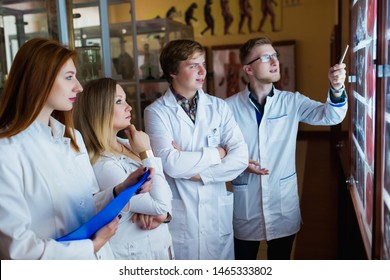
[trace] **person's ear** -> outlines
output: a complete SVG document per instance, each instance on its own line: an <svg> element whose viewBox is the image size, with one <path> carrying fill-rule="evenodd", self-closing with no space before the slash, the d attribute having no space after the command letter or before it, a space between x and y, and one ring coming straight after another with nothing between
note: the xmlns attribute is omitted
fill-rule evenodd
<svg viewBox="0 0 390 280"><path fill-rule="evenodd" d="M252 67L249 65L244 65L242 68L244 72L245 73L249 75L252 75L253 74Z"/></svg>
<svg viewBox="0 0 390 280"><path fill-rule="evenodd" d="M170 73L170 76L172 80L176 78L178 74L177 72L173 73Z"/></svg>

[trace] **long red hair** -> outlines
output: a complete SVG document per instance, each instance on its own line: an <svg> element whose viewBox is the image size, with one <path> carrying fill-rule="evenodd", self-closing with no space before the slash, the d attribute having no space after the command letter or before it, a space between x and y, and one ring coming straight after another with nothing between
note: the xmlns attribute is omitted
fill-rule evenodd
<svg viewBox="0 0 390 280"><path fill-rule="evenodd" d="M28 41L20 47L16 55L8 76L0 102L0 138L4 138L14 136L27 128L38 116L47 100L57 75L64 64L70 59L76 60L76 52L68 49L56 41L42 38L35 38ZM72 147L79 152L79 148L75 141L72 111L54 111L52 116L65 125L65 136L70 138Z"/></svg>

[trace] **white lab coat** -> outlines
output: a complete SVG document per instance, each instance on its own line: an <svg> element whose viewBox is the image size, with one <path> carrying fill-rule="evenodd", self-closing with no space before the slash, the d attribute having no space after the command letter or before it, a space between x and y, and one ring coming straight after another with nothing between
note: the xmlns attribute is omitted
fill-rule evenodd
<svg viewBox="0 0 390 280"><path fill-rule="evenodd" d="M117 232L110 240L110 244L116 259L169 259L173 258L172 239L167 224L163 223L158 227L152 230L143 230L135 223L131 223L131 218L134 213L139 213L151 215L161 215L172 212L171 206L172 194L164 175L160 158L155 157L151 158L147 158L142 161L142 166L147 167L152 167L156 170L150 192L135 195L130 199L130 203L121 211L122 217ZM123 155L116 155L105 152L93 166L100 189L104 190L109 186L115 186L122 182L133 172L141 166L141 164L130 158ZM130 148L129 141L125 139L117 138L118 141Z"/></svg>
<svg viewBox="0 0 390 280"><path fill-rule="evenodd" d="M202 90L198 90L199 96L195 125L176 100L169 88L166 93L144 110L146 131L150 136L152 147L156 155L161 157L167 180L172 190L173 196L172 208L173 218L169 226L172 235L176 259L234 259L232 219L233 211L233 194L227 191L225 182L234 179L247 167L248 157L247 147L245 143L241 132L226 102L221 99L205 94ZM221 160L217 148L218 144L227 150L227 156ZM203 182L190 181L191 177L199 173ZM172 141L181 147L181 151L174 149Z"/></svg>
<svg viewBox="0 0 390 280"><path fill-rule="evenodd" d="M36 121L23 131L13 137L0 139L0 259L113 259L112 251L108 243L95 255L91 239L66 242L56 242L55 239L69 233L80 226L92 217L97 212L94 199L101 200L97 205L103 205L113 197L104 193L93 196L98 190L96 179L83 141L80 133L76 131L76 140L82 152L78 153L71 148L69 138L64 137L64 126L54 119L50 118L50 127Z"/></svg>
<svg viewBox="0 0 390 280"><path fill-rule="evenodd" d="M250 159L260 162L262 168L269 169L269 174L261 176L246 172L240 175L233 183L234 197L234 233L236 238L243 240L270 240L287 236L297 233L300 228L301 221L295 160L296 142L299 122L315 125L332 125L340 123L345 117L347 110L347 101L336 104L332 103L329 96L325 104L312 100L298 92L294 93L274 89L274 97L267 96L263 118L258 129L255 108L249 98L249 92L247 87L245 90L227 99L227 102L232 110L248 145Z"/></svg>

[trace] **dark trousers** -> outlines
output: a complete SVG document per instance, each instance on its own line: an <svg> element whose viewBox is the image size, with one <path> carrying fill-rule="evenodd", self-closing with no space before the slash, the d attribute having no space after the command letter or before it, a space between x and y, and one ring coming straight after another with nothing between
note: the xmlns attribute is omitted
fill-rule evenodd
<svg viewBox="0 0 390 280"><path fill-rule="evenodd" d="M285 237L271 240L267 242L267 260L291 260L291 253L294 240L296 235L296 234ZM260 241L252 241L240 240L234 237L235 259L238 260L256 260L260 244Z"/></svg>

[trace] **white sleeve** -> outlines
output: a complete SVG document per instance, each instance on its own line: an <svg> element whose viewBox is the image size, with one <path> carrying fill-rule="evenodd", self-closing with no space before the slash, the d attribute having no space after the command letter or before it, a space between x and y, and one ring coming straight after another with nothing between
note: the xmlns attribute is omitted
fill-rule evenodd
<svg viewBox="0 0 390 280"><path fill-rule="evenodd" d="M221 127L222 129L221 134L221 146L225 148L227 153L225 157L222 160L221 164L214 165L200 173L202 180L205 184L215 182L224 182L233 180L247 168L249 158L247 145L240 129L234 118L232 113L226 102L224 102L222 119L224 123Z"/></svg>
<svg viewBox="0 0 390 280"><path fill-rule="evenodd" d="M147 107L144 113L146 133L149 135L153 150L157 156L161 158L165 173L173 178L179 178L190 179L191 177L199 174L211 166L220 163L221 161L217 148L204 148L200 151L193 152L187 151L179 151L172 146L173 137L172 128L163 121L163 116L158 112L149 107Z"/></svg>
<svg viewBox="0 0 390 280"><path fill-rule="evenodd" d="M66 242L58 242L51 238L43 238L39 236L33 228L31 211L35 211L29 207L25 198L24 193L27 189L23 179L24 170L23 163L18 159L23 157L17 154L17 148L12 149L0 147L0 220L0 259L27 259L31 260L44 259L94 259L93 244L90 239ZM39 207L51 207L44 204L39 204L39 196L37 200ZM53 221L48 221L49 224Z"/></svg>
<svg viewBox="0 0 390 280"><path fill-rule="evenodd" d="M151 191L147 193L135 194L130 200L130 206L125 207L124 211L128 211L151 215L160 215L165 214L171 210L171 191L164 177L163 177L161 164L158 164L159 159L155 158L152 158L142 163L148 163L150 167L154 167L156 171L153 181ZM112 190L112 188L125 180L129 174L127 174L124 168L117 162L112 159L106 158L100 158L93 167L95 172L98 183L101 189L107 188Z"/></svg>

